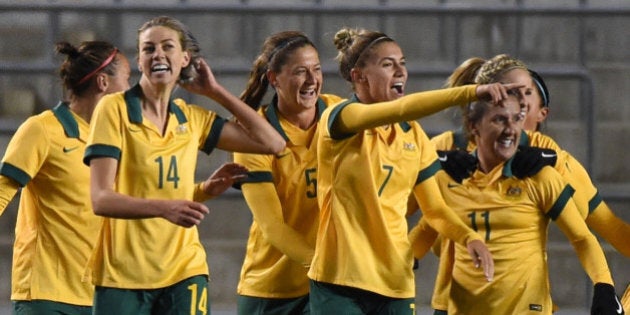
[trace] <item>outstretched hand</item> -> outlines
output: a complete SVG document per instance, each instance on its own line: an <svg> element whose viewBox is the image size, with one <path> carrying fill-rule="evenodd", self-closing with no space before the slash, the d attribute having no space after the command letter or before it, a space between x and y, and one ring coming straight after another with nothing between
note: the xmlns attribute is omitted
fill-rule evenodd
<svg viewBox="0 0 630 315"><path fill-rule="evenodd" d="M467 245L467 249L471 257L476 268L482 267L484 271L484 275L489 282L493 280L494 272L494 262L492 256L485 243L479 240L472 240Z"/></svg>
<svg viewBox="0 0 630 315"><path fill-rule="evenodd" d="M218 83L208 64L203 58L197 58L191 61L192 65L197 73L197 75L190 81L180 82L180 86L184 88L187 91L195 94L204 95L208 96L212 94Z"/></svg>
<svg viewBox="0 0 630 315"><path fill-rule="evenodd" d="M221 194L235 183L247 177L248 169L240 164L234 163L225 163L219 168L203 183L202 188L205 194L213 196L216 196Z"/></svg>
<svg viewBox="0 0 630 315"><path fill-rule="evenodd" d="M516 89L524 87L524 84L514 83L505 84L499 83L493 83L487 84L478 85L476 89L476 94L479 100L490 101L495 104L499 105L501 101L507 98L510 91Z"/></svg>

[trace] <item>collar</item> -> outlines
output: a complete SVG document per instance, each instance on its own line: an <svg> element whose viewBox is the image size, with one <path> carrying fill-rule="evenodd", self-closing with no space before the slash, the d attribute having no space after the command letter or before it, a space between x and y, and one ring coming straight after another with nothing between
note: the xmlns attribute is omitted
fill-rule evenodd
<svg viewBox="0 0 630 315"><path fill-rule="evenodd" d="M124 97L127 107L128 114L128 118L130 122L138 124L142 123L143 118L142 116L141 101L143 93L141 88L139 84L137 84L128 90L124 93ZM175 115L180 125L187 122L187 118L178 106L172 100L169 100L168 112Z"/></svg>
<svg viewBox="0 0 630 315"><path fill-rule="evenodd" d="M67 137L72 138L79 138L80 134L78 124L75 118L70 111L68 103L60 101L52 110L55 116L61 124Z"/></svg>
<svg viewBox="0 0 630 315"><path fill-rule="evenodd" d="M264 111L265 116L269 122L278 133L283 137L285 141L290 140L280 125L277 101L278 103L277 94L275 94L272 100L269 105ZM319 121L323 112L326 108L326 103L322 99L318 97L316 104L317 112L317 120Z"/></svg>

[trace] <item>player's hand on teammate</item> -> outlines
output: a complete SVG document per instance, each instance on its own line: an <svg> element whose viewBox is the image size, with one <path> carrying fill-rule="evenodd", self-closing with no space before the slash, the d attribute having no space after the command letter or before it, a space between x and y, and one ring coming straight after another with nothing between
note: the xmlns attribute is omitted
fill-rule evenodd
<svg viewBox="0 0 630 315"><path fill-rule="evenodd" d="M616 315L625 314L624 310L615 292L615 288L611 284L605 283L596 283L594 287L594 291L591 309L591 315Z"/></svg>
<svg viewBox="0 0 630 315"><path fill-rule="evenodd" d="M453 150L447 151L437 150L442 169L453 179L459 183L462 183L463 179L468 178L477 169L478 163L477 158L471 154L462 150Z"/></svg>
<svg viewBox="0 0 630 315"><path fill-rule="evenodd" d="M485 243L479 240L473 240L467 243L467 248L470 255L476 268L482 267L484 271L484 275L488 281L492 281L494 274L494 262L491 254Z"/></svg>
<svg viewBox="0 0 630 315"><path fill-rule="evenodd" d="M246 178L248 170L246 167L236 163L225 163L219 168L202 184L202 188L205 194L213 196L219 195L236 183Z"/></svg>
<svg viewBox="0 0 630 315"><path fill-rule="evenodd" d="M205 215L209 213L209 209L202 203L184 200L169 200L165 202L165 207L162 212L162 217L177 225L188 228L200 224Z"/></svg>
<svg viewBox="0 0 630 315"><path fill-rule="evenodd" d="M513 175L520 179L527 177L530 177L536 174L545 166L550 166L554 167L557 161L557 155L554 150L527 146L519 146L517 151L512 160L511 164L511 168Z"/></svg>
<svg viewBox="0 0 630 315"><path fill-rule="evenodd" d="M500 105L502 100L507 98L510 91L524 87L524 84L514 83L507 84L495 83L488 84L478 85L476 89L476 94L479 100L490 101L495 104Z"/></svg>

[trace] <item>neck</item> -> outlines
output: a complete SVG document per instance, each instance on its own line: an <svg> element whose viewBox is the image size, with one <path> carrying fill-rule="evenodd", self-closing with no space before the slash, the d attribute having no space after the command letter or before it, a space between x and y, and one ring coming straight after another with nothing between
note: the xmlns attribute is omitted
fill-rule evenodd
<svg viewBox="0 0 630 315"><path fill-rule="evenodd" d="M104 94L100 93L80 97L76 96L72 96L70 100L69 105L70 110L80 117L89 124L94 110L98 102Z"/></svg>

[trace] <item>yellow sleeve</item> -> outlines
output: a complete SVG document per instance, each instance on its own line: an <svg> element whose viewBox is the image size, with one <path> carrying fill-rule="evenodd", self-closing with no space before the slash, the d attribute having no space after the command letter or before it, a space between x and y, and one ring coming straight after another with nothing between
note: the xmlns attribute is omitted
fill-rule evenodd
<svg viewBox="0 0 630 315"><path fill-rule="evenodd" d="M460 87L413 93L392 101L369 104L353 103L343 107L334 119L334 123L331 127L331 134L349 134L358 132L362 130L399 122L416 120L423 117L433 114L449 107L473 101L477 99L476 92L477 85L469 85Z"/></svg>
<svg viewBox="0 0 630 315"><path fill-rule="evenodd" d="M453 131L447 131L442 133L431 138L431 142L435 145L436 149L439 150L447 151L452 149L453 147L454 142L453 137Z"/></svg>
<svg viewBox="0 0 630 315"><path fill-rule="evenodd" d="M19 189L20 188L19 184L15 181L7 177L0 175L0 216L4 212L6 208L9 203L13 198Z"/></svg>
<svg viewBox="0 0 630 315"><path fill-rule="evenodd" d="M622 220L613 213L606 203L600 202L598 206L591 213L586 219L586 225L594 231L614 247L617 251L630 258L630 242L628 241L630 238L630 224Z"/></svg>
<svg viewBox="0 0 630 315"><path fill-rule="evenodd" d="M579 214L572 200L570 200L555 221L559 228L567 237L574 248L584 269L594 284L597 283L606 283L613 284L612 277L603 251L599 243L593 234L589 230L581 216Z"/></svg>
<svg viewBox="0 0 630 315"><path fill-rule="evenodd" d="M259 183L244 183L241 188L244 196L256 222L259 226L265 238L271 244L291 259L300 263L306 267L309 267L314 254L314 248L308 244L305 238L299 233L284 223L282 215L282 207L273 183L267 182Z"/></svg>
<svg viewBox="0 0 630 315"><path fill-rule="evenodd" d="M597 196L597 189L593 184L589 175L583 166L570 154L566 151L561 150L558 154L558 160L556 164L556 169L568 183L574 188L576 192L573 197L579 212L583 219L586 219L589 214L594 208L596 205L591 203L592 199Z"/></svg>
<svg viewBox="0 0 630 315"><path fill-rule="evenodd" d="M427 219L421 218L417 224L413 227L409 234L409 238L415 258L422 259L424 256L431 248L438 235L438 233L428 224Z"/></svg>
<svg viewBox="0 0 630 315"><path fill-rule="evenodd" d="M622 297L621 302L623 306L624 310L630 310L630 284L629 284L626 289L625 292Z"/></svg>
<svg viewBox="0 0 630 315"><path fill-rule="evenodd" d="M194 190L193 201L199 202L203 202L208 200L214 198L215 196L207 194L203 191L202 186L204 182L203 180L202 182L196 183L195 186Z"/></svg>
<svg viewBox="0 0 630 315"><path fill-rule="evenodd" d="M414 193L423 213L423 218L425 218L430 226L443 236L465 246L472 240L478 240L483 241L480 235L464 224L461 220L450 207L448 207L442 196L434 175L424 180L414 187Z"/></svg>

